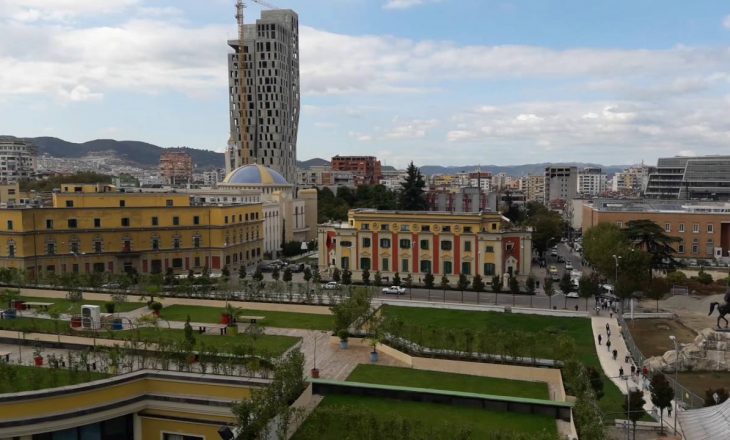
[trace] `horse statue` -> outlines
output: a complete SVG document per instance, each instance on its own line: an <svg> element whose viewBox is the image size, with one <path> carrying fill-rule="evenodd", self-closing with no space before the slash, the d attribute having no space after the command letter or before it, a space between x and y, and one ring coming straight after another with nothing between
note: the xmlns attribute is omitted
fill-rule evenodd
<svg viewBox="0 0 730 440"><path fill-rule="evenodd" d="M709 317L713 313L716 307L717 307L719 315L717 322L717 329L721 328L720 325L720 319L725 320L726 324L725 328L728 329L728 319L724 316L730 313L730 290L725 294L724 300L724 304L720 304L719 302L715 302L711 303L710 313L708 315Z"/></svg>

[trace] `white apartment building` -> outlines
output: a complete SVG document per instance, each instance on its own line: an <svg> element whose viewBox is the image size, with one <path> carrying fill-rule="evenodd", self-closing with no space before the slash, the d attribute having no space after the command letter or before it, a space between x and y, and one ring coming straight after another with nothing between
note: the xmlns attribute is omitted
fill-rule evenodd
<svg viewBox="0 0 730 440"><path fill-rule="evenodd" d="M0 183L14 183L21 179L31 178L37 170L36 149L33 145L23 140L12 137L0 137Z"/></svg>
<svg viewBox="0 0 730 440"><path fill-rule="evenodd" d="M601 168L587 168L578 172L577 181L577 192L582 195L593 196L603 193L606 189L607 176L603 174Z"/></svg>

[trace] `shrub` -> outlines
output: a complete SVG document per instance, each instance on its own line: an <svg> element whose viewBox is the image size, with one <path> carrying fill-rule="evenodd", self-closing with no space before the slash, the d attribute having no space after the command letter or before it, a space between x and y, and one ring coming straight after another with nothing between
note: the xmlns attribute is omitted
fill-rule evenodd
<svg viewBox="0 0 730 440"><path fill-rule="evenodd" d="M686 284L688 279L687 277L683 272L679 271L675 271L667 274L666 278L668 283L673 284Z"/></svg>
<svg viewBox="0 0 730 440"><path fill-rule="evenodd" d="M108 302L104 304L104 306L107 314L108 313L114 313L115 309L115 303L111 302Z"/></svg>

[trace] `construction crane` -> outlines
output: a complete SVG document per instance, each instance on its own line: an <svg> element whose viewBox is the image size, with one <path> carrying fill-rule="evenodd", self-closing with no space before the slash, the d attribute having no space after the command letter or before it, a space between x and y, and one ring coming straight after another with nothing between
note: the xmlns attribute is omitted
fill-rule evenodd
<svg viewBox="0 0 730 440"><path fill-rule="evenodd" d="M235 17L238 25L238 37L239 49L238 53L239 83L239 127L241 150L241 163L246 164L250 162L250 145L248 136L245 129L245 125L248 125L247 92L245 85L245 66L246 58L244 40L244 13L246 6L244 0L237 0ZM280 9L261 0L247 0L269 9ZM254 131L254 142L257 141L257 133ZM231 151L231 159L236 151ZM254 128L258 125L254 122Z"/></svg>

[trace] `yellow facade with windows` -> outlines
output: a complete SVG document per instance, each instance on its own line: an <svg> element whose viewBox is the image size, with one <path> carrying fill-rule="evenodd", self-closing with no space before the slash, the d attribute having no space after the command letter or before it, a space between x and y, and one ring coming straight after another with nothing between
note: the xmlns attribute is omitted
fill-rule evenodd
<svg viewBox="0 0 730 440"><path fill-rule="evenodd" d="M319 263L326 275L336 269L347 269L353 272L353 281L359 281L365 268L371 273L379 272L386 282L398 273L401 279L410 274L414 283L420 284L427 273L440 277L445 275L452 284L463 274L470 278L477 274L484 278L499 275L527 276L530 270L532 250L531 230L514 227L508 220L497 213L470 213L383 211L368 209L350 210L347 223L331 223L320 225L318 233L319 247Z"/></svg>
<svg viewBox="0 0 730 440"><path fill-rule="evenodd" d="M168 267L178 271L194 270L199 272L206 267L215 272L226 266L232 271L238 266L256 263L262 258L263 228L262 203L221 206L215 205L192 205L188 195L173 193L121 193L107 185L64 185L63 189L73 192L61 192L53 194L53 206L49 208L0 209L0 267L13 267L34 274L71 272L80 273L100 272L121 273L127 271L135 271L142 274L164 272Z"/></svg>

